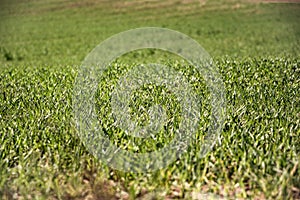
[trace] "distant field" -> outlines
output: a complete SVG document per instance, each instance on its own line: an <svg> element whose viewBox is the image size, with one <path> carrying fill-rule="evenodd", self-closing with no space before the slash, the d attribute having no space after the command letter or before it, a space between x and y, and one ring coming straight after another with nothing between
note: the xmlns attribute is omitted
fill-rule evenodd
<svg viewBox="0 0 300 200"><path fill-rule="evenodd" d="M197 199L204 198L205 194L226 199L300 199L299 161L300 157L300 105L300 29L299 25L300 13L300 4L276 3L260 3L256 1L198 1L194 0L178 1L131 1L86 0L82 1L36 0L0 1L0 162L0 199L152 199ZM92 156L86 149L78 137L74 122L72 106L73 85L81 62L90 51L103 40L117 33L130 29L148 26L169 28L184 33L198 41L212 56L225 84L227 104L227 112L219 144L203 159L198 158L199 150L198 141L195 141L187 154L166 168L153 173L143 174L127 173L111 169ZM191 73L192 69L186 62L161 51L144 51L140 50L123 56L114 62L110 70L106 72L110 76L100 82L99 87L106 96L95 101L99 114L103 119L105 130L112 142L121 146L126 144L128 150L140 152L159 149L161 145L167 145L172 137L159 136L159 143L150 140L130 142L132 138L125 137L119 129L113 127L110 119L104 117L110 112L111 89L123 72L139 63L156 62L165 64L183 73L206 101L209 97L200 74ZM162 96L162 91L158 89L144 88L133 105L138 116L144 116L139 111L139 107L144 105L143 98L147 95ZM210 109L209 105L204 104L199 127L196 135L199 139L208 130ZM174 100L162 102L176 108L179 104ZM179 123L175 110L173 124Z"/></svg>

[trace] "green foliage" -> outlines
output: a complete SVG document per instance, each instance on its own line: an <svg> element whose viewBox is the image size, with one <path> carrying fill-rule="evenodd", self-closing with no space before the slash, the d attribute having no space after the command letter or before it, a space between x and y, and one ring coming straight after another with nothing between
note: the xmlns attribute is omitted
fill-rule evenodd
<svg viewBox="0 0 300 200"><path fill-rule="evenodd" d="M212 193L231 198L285 199L300 198L299 162L300 158L299 115L300 89L299 30L298 21L299 13L299 4L244 4L234 0L223 6L215 1L208 1L206 5L186 4L176 4L160 5L150 11L138 3L131 7L126 7L123 3L101 1L99 4L91 0L81 4L77 0L72 6L67 2L56 3L46 1L42 4L37 1L14 3L3 3L3 8L0 12L0 65L0 199L87 199L142 198L153 195L164 198L187 198L202 193ZM153 173L141 174L125 173L111 169L89 154L79 139L74 125L72 103L73 86L80 62L96 44L115 33L140 26L157 26L175 29L189 35L199 41L212 55L225 83L227 103L226 119L219 143L214 148L205 158L199 158L200 142L209 125L209 95L200 73L196 73L193 68L179 58L166 52L149 50L132 52L116 60L100 82L95 100L97 111L104 127L112 142L131 151L149 151L156 150L169 143L174 135L159 133L157 141L149 139L141 139L125 136L122 130L112 127L113 122L110 116L110 93L124 72L139 63L160 62L174 68L186 76L192 86L203 98L201 118L198 131L188 153L166 168ZM168 108L168 125L177 127L180 122L180 106L174 97L163 87L147 85L133 93L131 101L132 118L139 120L139 124L146 124L149 117L140 107L148 108L153 102L159 102ZM130 140L132 145L125 145Z"/></svg>
<svg viewBox="0 0 300 200"><path fill-rule="evenodd" d="M197 155L199 148L199 141L195 141L189 153L167 168L146 176L142 174L126 174L108 169L100 164L89 155L78 139L72 120L71 99L74 79L76 72L70 67L46 67L17 69L7 69L0 75L1 85L1 116L0 121L1 143L1 187L3 192L37 195L64 195L61 189L71 183L78 173L85 174L91 166L94 174L105 174L105 171L111 171L106 177L123 183L125 190L132 190L135 196L141 193L141 187L150 188L157 188L166 187L168 191L172 191L172 184L176 183L183 195L194 187L203 187L208 186L210 192L232 195L229 191L234 190L236 195L245 198L262 193L266 196L291 195L291 187L299 187L299 170L292 172L299 159L299 109L296 104L300 100L298 95L300 74L299 67L299 60L285 59L249 59L237 61L230 58L216 61L223 76L226 87L228 103L228 110L227 117L222 134L222 143L216 147L205 159L200 159ZM139 142L135 140L135 144L139 148L155 147L150 140ZM205 131L208 122L207 118L203 118L203 125L198 131ZM121 136L116 137L112 141L127 139ZM109 89L113 82L103 82ZM144 101L135 101L137 107L142 105ZM104 121L104 126L109 127L110 121ZM186 183L191 188L183 188ZM57 184L61 181L65 181L63 185Z"/></svg>

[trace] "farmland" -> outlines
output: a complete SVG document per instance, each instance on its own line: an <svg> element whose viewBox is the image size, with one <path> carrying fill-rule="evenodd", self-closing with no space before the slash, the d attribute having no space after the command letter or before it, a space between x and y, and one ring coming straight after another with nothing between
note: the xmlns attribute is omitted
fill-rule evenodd
<svg viewBox="0 0 300 200"><path fill-rule="evenodd" d="M34 0L1 1L0 22L0 199L145 199L153 197L160 199L193 199L203 198L205 194L228 199L300 199L300 147L300 105L300 29L299 25L300 11L300 4L262 3L255 1L164 1L97 1L93 0L79 1L46 0L42 2ZM119 171L111 168L89 153L77 134L72 106L73 88L78 71L83 60L94 47L107 38L117 33L139 27L162 27L179 31L198 41L213 58L225 85L227 106L225 119L220 140L206 157L198 158L199 148L197 140L193 142L187 153L164 169L147 173L134 173ZM154 151L171 141L172 135L168 137L161 134L158 142L151 140L135 140L125 137L119 129L112 127L112 122L105 116L109 111L110 91L123 72L141 63L160 62L185 74L200 94L207 98L209 96L201 75L193 72L187 62L175 56L159 50L148 51L139 50L124 55L112 63L108 76L99 82L99 87L105 95L95 101L99 116L102 120L105 131L113 143L127 147L127 151ZM132 102L136 112L144 105L143 99L152 94L154 99L162 96L163 88L145 88L136 92L136 100ZM206 132L209 125L210 104L204 101L197 134L198 139ZM162 103L175 110L168 113L173 126L181 120L177 115L178 102L170 95L163 98ZM136 113L142 124L147 120L145 113Z"/></svg>

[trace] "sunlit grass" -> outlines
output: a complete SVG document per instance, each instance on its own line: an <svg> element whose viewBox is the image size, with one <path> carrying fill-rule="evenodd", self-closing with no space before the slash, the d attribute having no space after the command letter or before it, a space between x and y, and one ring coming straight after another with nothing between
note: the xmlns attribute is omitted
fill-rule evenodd
<svg viewBox="0 0 300 200"><path fill-rule="evenodd" d="M0 34L0 199L132 199L156 196L163 198L189 198L205 193L229 198L254 199L285 199L300 198L299 162L300 156L299 105L300 77L298 12L299 5L246 4L237 9L235 1L224 7L215 7L221 3L211 2L194 9L177 4L155 8L154 14L144 8L139 9L114 7L106 2L91 6L93 1L86 5L70 7L68 2L57 4L49 2L43 5L33 1L30 8L24 3L16 4L14 9L6 2L7 9L1 11ZM111 90L124 71L140 63L157 62L163 63L183 73L203 98L202 113L196 140L192 144L188 153L166 168L153 173L141 174L125 173L110 168L90 154L80 140L75 129L72 106L72 98L74 82L82 59L101 41L115 33L142 26L156 26L170 28L180 31L199 41L213 57L225 84L227 104L227 113L220 140L211 152L203 159L199 159L200 141L209 124L209 104L205 100L209 95L200 74L195 73L186 63L171 55L160 51L137 51L124 56L115 62L105 78L100 81L98 90L105 91L95 101L102 124L112 143L125 146L128 141L136 141L135 145L127 146L128 151L151 151L156 150L169 143L173 136L161 133L157 142L149 140L140 140L124 136L121 130L112 127L113 121L108 117L111 110L109 106ZM168 119L171 126L180 124L180 106L172 94L164 96L165 87L151 87L147 85L132 95L132 118L139 120L139 124L146 124L148 115L144 112L140 112L140 106L147 107L154 99L169 106ZM167 13L166 11L183 8L182 12Z"/></svg>

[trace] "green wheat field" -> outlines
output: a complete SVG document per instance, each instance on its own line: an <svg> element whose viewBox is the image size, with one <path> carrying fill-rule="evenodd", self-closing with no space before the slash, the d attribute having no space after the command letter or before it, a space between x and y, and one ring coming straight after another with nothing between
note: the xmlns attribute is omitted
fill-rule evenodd
<svg viewBox="0 0 300 200"><path fill-rule="evenodd" d="M141 0L98 0L0 0L0 199L74 199L78 200L135 199L300 199L300 25L300 3L263 3L258 1L224 0L181 0ZM203 158L199 158L199 141L195 140L189 149L184 155L165 168L154 172L144 173L132 173L119 171L111 168L88 152L77 133L72 106L73 87L81 63L91 50L107 38L123 31L142 27L158 27L167 28L181 32L198 41L212 57L224 82L227 103L226 116L220 138L213 150ZM125 71L141 63L162 63L184 74L196 92L204 98L198 131L194 135L201 140L207 131L210 122L209 117L211 110L209 102L210 95L201 75L183 59L159 50L140 50L128 53L115 60L99 83L98 92L95 99L96 110L102 122L104 132L110 139L111 143L133 152L144 152L155 151L170 143L173 137L169 130L176 129L181 120L179 116L181 106L174 95L166 93L162 87L152 87L146 86L137 90L130 101L132 109L131 117L143 125L149 120L148 113L139 108L148 108L156 98L164 105L168 105L166 132L159 132L156 140L147 139L143 140L126 136L121 129L113 126L113 120L109 118L111 94L111 90Z"/></svg>

